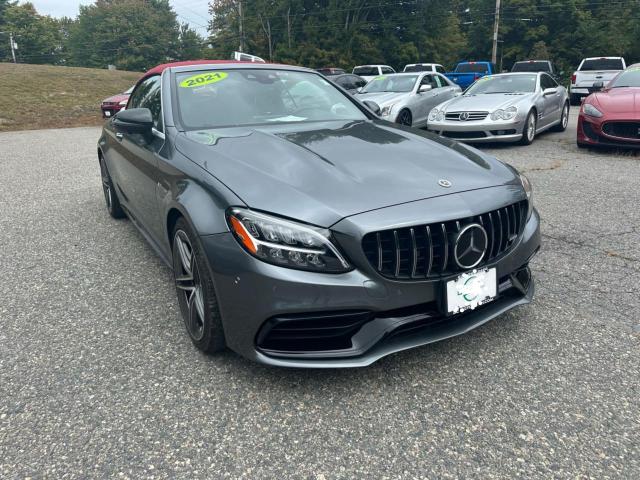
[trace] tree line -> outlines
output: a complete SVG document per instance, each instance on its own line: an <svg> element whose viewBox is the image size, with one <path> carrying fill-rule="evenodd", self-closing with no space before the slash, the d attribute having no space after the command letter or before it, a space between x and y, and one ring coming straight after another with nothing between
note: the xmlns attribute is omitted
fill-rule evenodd
<svg viewBox="0 0 640 480"><path fill-rule="evenodd" d="M487 60L491 54L495 0L210 0L209 38L203 38L186 24L180 23L168 0L96 0L93 5L81 6L78 17L57 19L38 14L32 4L0 0L0 32L13 32L19 45L18 60L27 63L46 63L103 68L112 63L121 69L142 70L165 61L200 58L228 58L232 51L241 49L272 61L314 67L329 66L349 68L356 64L383 63L399 68L408 63L435 61L451 68L459 60ZM623 55L629 62L640 58L640 0L502 0L497 64L508 70L515 61L530 58L551 59L559 69L570 74L582 58L588 56ZM10 61L9 41L0 33L0 60Z"/></svg>

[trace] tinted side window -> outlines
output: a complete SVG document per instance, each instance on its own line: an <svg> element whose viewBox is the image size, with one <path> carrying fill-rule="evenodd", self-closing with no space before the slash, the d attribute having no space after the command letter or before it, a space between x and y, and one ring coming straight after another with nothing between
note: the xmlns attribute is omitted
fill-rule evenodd
<svg viewBox="0 0 640 480"><path fill-rule="evenodd" d="M445 74L446 72L445 68L441 66L436 66L436 70L438 73Z"/></svg>
<svg viewBox="0 0 640 480"><path fill-rule="evenodd" d="M354 83L357 89L365 86L367 83L368 82L364 79L360 77L356 76L354 76Z"/></svg>
<svg viewBox="0 0 640 480"><path fill-rule="evenodd" d="M145 80L136 87L131 96L128 106L129 109L134 108L148 108L151 112L154 123L154 127L159 131L163 131L162 118L160 84L160 76L156 75Z"/></svg>
<svg viewBox="0 0 640 480"><path fill-rule="evenodd" d="M430 85L434 89L438 88L440 86L437 82L434 77L437 77L434 75L425 75L421 81L421 85Z"/></svg>
<svg viewBox="0 0 640 480"><path fill-rule="evenodd" d="M351 77L347 76L342 76L337 79L336 82L339 85L343 88L348 90L351 89L355 88L351 79Z"/></svg>
<svg viewBox="0 0 640 480"><path fill-rule="evenodd" d="M557 84L550 76L546 75L542 75L541 78L541 86L543 90L549 88L556 88Z"/></svg>
<svg viewBox="0 0 640 480"><path fill-rule="evenodd" d="M382 74L391 74L395 73L393 69L388 67L381 67Z"/></svg>

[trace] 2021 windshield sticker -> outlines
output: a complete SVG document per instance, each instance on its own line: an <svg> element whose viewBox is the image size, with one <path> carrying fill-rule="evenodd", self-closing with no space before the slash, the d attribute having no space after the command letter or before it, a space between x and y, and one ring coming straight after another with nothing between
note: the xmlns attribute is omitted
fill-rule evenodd
<svg viewBox="0 0 640 480"><path fill-rule="evenodd" d="M180 82L179 86L182 88L190 88L197 87L209 84L218 82L223 80L229 75L225 72L211 72L209 73L203 73L191 76Z"/></svg>

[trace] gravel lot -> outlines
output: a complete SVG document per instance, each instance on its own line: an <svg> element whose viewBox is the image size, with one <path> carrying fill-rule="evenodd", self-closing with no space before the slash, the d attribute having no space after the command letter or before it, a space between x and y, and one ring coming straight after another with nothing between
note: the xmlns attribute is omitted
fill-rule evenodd
<svg viewBox="0 0 640 480"><path fill-rule="evenodd" d="M467 335L385 358L367 369L332 371L285 370L258 366L229 353L214 357L203 356L191 345L181 323L170 273L129 222L112 220L105 211L95 151L99 128L0 133L0 478L14 478L290 478L631 478L640 478L640 193L640 154L580 151L575 146L575 117L566 133L542 134L531 147L481 147L529 174L534 186L535 201L543 219L543 250L534 263L538 291L535 301Z"/></svg>

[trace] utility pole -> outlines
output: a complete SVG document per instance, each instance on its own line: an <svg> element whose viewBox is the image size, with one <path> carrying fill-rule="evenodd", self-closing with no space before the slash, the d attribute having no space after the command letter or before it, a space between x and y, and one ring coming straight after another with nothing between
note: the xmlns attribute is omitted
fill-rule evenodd
<svg viewBox="0 0 640 480"><path fill-rule="evenodd" d="M13 63L16 63L15 48L17 48L17 46L14 41L12 32L9 32L9 39L10 45L13 61ZM1 33L7 33L5 32L0 32Z"/></svg>
<svg viewBox="0 0 640 480"><path fill-rule="evenodd" d="M495 65L497 61L498 35L499 26L500 8L501 0L496 0L496 3L494 19L493 44L492 49L492 63Z"/></svg>
<svg viewBox="0 0 640 480"><path fill-rule="evenodd" d="M238 10L239 8L239 23L240 45L240 52L244 52L244 42L243 23L242 4L242 0L240 0Z"/></svg>

